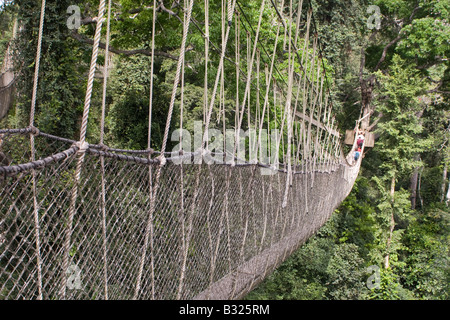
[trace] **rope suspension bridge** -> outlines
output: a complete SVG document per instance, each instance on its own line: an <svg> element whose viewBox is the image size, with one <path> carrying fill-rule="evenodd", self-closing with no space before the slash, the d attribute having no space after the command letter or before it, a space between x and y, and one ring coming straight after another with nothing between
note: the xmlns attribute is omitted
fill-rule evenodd
<svg viewBox="0 0 450 320"><path fill-rule="evenodd" d="M261 0L257 26L250 26L242 6L237 0L222 0L222 23L222 44L216 45L210 38L209 1L184 0L181 41L161 148L154 151L150 124L147 150L127 150L110 148L104 144L107 85L107 75L103 80L101 131L97 144L87 143L86 135L102 28L106 25L105 61L109 61L111 2L100 0L79 140L75 141L40 131L34 124L43 28L45 17L45 0L42 3L29 128L1 129L0 200L0 299L240 299L248 293L321 227L351 190L359 171L361 158L354 162L352 154L345 156L332 112L332 104L317 34L312 32L312 10L301 1L295 6L289 1ZM197 144L192 148L186 131L180 129L174 140L180 143L172 150L168 150L169 140L174 131L172 117L178 109L181 129L183 125L186 56L189 37L195 34L204 38L205 84L202 116L198 119ZM157 23L159 2L153 1L151 73L154 74L155 38L159 35ZM261 35L261 23L264 17L272 19L274 40ZM150 85L149 120L151 125L154 85L152 76ZM193 17L206 19L203 28ZM234 105L230 104L230 91L233 95ZM222 136L214 135L221 128Z"/></svg>

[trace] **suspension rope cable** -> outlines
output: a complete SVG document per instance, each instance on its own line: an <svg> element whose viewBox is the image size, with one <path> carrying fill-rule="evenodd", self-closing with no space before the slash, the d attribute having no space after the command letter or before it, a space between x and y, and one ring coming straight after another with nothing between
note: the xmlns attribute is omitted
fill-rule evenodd
<svg viewBox="0 0 450 320"><path fill-rule="evenodd" d="M177 64L177 68L174 81L171 100L166 123L160 157L160 162L156 174L153 192L150 203L149 215L148 217L145 231L144 242L140 259L138 272L134 295L132 299L137 300L141 288L141 284L145 261L149 244L149 240L153 238L153 217L156 201L156 196L159 189L159 182L162 168L165 164L164 154L167 144L169 130L175 102L175 99L182 69L182 65L184 64L184 56L186 52L186 46L188 31L190 24L194 0L190 0L183 24L183 33L180 54Z"/></svg>
<svg viewBox="0 0 450 320"><path fill-rule="evenodd" d="M222 54L222 50L218 48L221 47L212 42L210 38L200 27L198 22L192 17L191 16L191 21L197 29L201 34L204 39L208 41L208 53L212 48L217 54L218 52L219 56ZM233 60L233 59L226 55L226 52L224 52L224 59L237 66L236 71L237 78L240 74L246 82L248 76L247 75L244 70L238 67L239 64L237 60ZM279 73L280 78L282 79L285 84L286 82L281 73ZM258 89L257 88L255 84L251 83L251 86L256 90ZM247 32L249 32L249 31L244 24L243 25ZM235 34L239 36L240 31L237 31ZM208 109L206 105L206 107L205 112L206 114ZM236 12L236 16L239 16L239 12ZM260 96L261 100L264 97ZM205 118L204 120L204 124L206 122ZM208 104L208 102L205 103Z"/></svg>
<svg viewBox="0 0 450 320"><path fill-rule="evenodd" d="M33 168L32 173L33 199L33 210L35 234L36 255L37 265L38 299L43 300L42 285L41 253L40 250L40 234L39 209L39 205L37 199L36 171ZM38 43L36 54L33 86L30 116L30 128L34 129L35 112L37 96L37 91L39 75L40 64L42 44L43 33L45 14L46 1L42 0L39 26ZM35 161L36 154L35 143L35 133L30 133L31 158L31 162Z"/></svg>
<svg viewBox="0 0 450 320"><path fill-rule="evenodd" d="M286 30L287 27L285 23L282 15L274 2L274 0L270 0L272 5L274 8L278 16L280 21L283 25L283 26ZM307 69L302 63L298 52L299 51L295 44L293 44L293 48L297 56L298 61L299 60L300 67L305 73ZM311 80L307 78L309 83L311 83ZM290 39L291 42L295 41L291 39Z"/></svg>
<svg viewBox="0 0 450 320"><path fill-rule="evenodd" d="M237 125L239 121L239 107L240 103L239 90L239 85L240 55L240 24L241 26L240 16L239 12L236 13L235 26L235 48L236 70L236 101L234 123L236 132L237 134Z"/></svg>
<svg viewBox="0 0 450 320"><path fill-rule="evenodd" d="M80 139L77 144L78 150L78 158L74 178L74 183L72 188L68 219L66 228L66 232L64 245L63 268L63 280L61 284L60 294L63 300L66 296L67 271L69 267L70 246L72 231L72 225L76 209L76 203L78 195L78 188L80 181L82 168L86 151L89 147L86 141L86 136L91 98L99 47L104 14L106 5L104 0L100 0L98 12L99 11L94 39L90 68L86 93L80 135Z"/></svg>
<svg viewBox="0 0 450 320"><path fill-rule="evenodd" d="M324 72L325 79L326 79L328 91L331 87L331 84L329 80L328 79L328 75L327 75L323 57L325 56L323 52L322 44L321 43L320 38L318 38L318 46L320 54L322 64ZM309 6L311 9L312 18L313 26L317 34L319 33L319 32L314 15L313 8L311 0L306 0L309 2ZM331 101L331 106L335 105L334 104L332 95L330 94L329 98Z"/></svg>
<svg viewBox="0 0 450 320"><path fill-rule="evenodd" d="M294 77L294 64L292 50L292 41L289 41L288 50L288 59L289 57L288 66L288 73L289 84L287 97L285 105L285 112L287 116L287 150L286 154L287 162L286 160L287 170L284 197L282 204L282 208L286 208L288 199L288 194L291 176L292 172L291 161L291 149L292 133L293 123L291 110L292 98L292 94L294 82L293 75ZM292 23L289 23L289 30L288 32L290 40L292 37ZM290 14L289 18L292 22L292 0L291 0L290 5ZM297 33L299 29L295 29L295 33Z"/></svg>
<svg viewBox="0 0 450 320"><path fill-rule="evenodd" d="M249 22L249 18L242 7L239 1L236 1L237 4L239 8L239 10L242 14L242 15L247 22L254 36L256 35L256 33L250 21ZM270 61L270 55L267 50L263 43L262 43L260 39L258 39L258 42L266 55ZM274 66L275 70L283 81L286 86L287 86L287 84L285 80L277 66ZM249 32L249 31L245 25L244 23L243 25L247 32Z"/></svg>
<svg viewBox="0 0 450 320"><path fill-rule="evenodd" d="M225 35L224 47L222 51L217 73L209 105L209 109L207 113L204 132L202 142L201 149L204 149L206 141L208 140L209 134L208 132L213 108L214 107L217 90L219 82L221 78L221 73L223 69L225 54L231 27L232 16L235 8L236 0L228 0L232 2L231 7L228 11L228 15L227 20L228 20L227 29Z"/></svg>
<svg viewBox="0 0 450 320"><path fill-rule="evenodd" d="M181 76L182 66L184 62L184 58L186 51L186 45L189 27L192 13L192 9L194 1L195 0L191 0L189 5L188 12L186 16L186 20L184 23L184 28L180 52L180 56L177 63L177 67L169 106L168 115L165 128L161 150L162 156L166 149L171 121L173 114L173 110L174 108L177 91Z"/></svg>
<svg viewBox="0 0 450 320"><path fill-rule="evenodd" d="M209 53L210 36L209 25L209 0L205 0L205 31L204 36L206 40L205 43L205 66L204 91L203 112L203 123L207 122L206 121L206 116L208 104L208 75Z"/></svg>
<svg viewBox="0 0 450 320"><path fill-rule="evenodd" d="M180 164L180 209L178 213L178 217L181 227L181 232L182 244L180 248L181 255L184 257L185 254L189 245L185 235L186 234L185 217L184 180L184 166L182 160ZM180 135L179 139L180 147L180 153L183 149L183 129L184 107L184 88L185 68L185 64L183 60L181 73L180 98ZM180 283L177 295L178 301L181 297L184 277L184 273L182 270L180 277ZM184 10L184 21L186 21L186 16L187 14ZM186 0L184 0L184 7L186 7Z"/></svg>
<svg viewBox="0 0 450 320"><path fill-rule="evenodd" d="M149 151L151 150L152 146L152 127L153 105L153 96L154 74L154 59L155 45L156 23L156 0L153 0L152 25L151 60L150 71L150 84L149 105L148 128L148 142L147 147ZM154 257L154 252L153 248L154 244L153 235L154 237L153 222L153 213L149 212L149 218L150 222L148 228L149 228L148 232L150 252L150 268L151 272L150 276L151 288L151 299L154 300L155 298L155 290ZM154 196L153 191L152 183L153 169L151 165L148 166L149 198L150 204ZM150 152L148 154L148 158L151 159L152 153Z"/></svg>
<svg viewBox="0 0 450 320"><path fill-rule="evenodd" d="M108 280L107 247L107 233L106 210L106 189L104 156L102 155L100 156L101 166L101 206L102 218L103 262L103 270L104 290L105 300L108 300ZM100 145L104 144L105 119L106 109L106 101L107 85L110 67L109 62L110 25L111 15L111 0L108 0L108 9L107 26L106 35L105 58L103 77L104 77L103 82L102 107L101 115L100 136Z"/></svg>
<svg viewBox="0 0 450 320"><path fill-rule="evenodd" d="M250 61L249 60L250 65L247 66L247 70L248 74L246 86L244 95L244 99L241 107L238 125L237 126L237 133L241 129L244 111L246 106L246 98L249 93L250 87L251 77L251 73L254 61L258 42L259 34L261 26L262 18L264 10L265 0L262 0L259 17L257 31L255 37L254 45ZM233 153L235 154L238 143L239 136L240 135L236 134L235 149Z"/></svg>

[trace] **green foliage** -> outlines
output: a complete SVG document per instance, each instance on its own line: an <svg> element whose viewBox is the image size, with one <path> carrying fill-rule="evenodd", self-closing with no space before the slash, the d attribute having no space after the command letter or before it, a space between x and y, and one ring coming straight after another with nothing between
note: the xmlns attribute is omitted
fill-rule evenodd
<svg viewBox="0 0 450 320"><path fill-rule="evenodd" d="M83 74L86 69L84 62L84 51L75 40L69 37L69 30L66 24L66 11L71 1L59 1L46 4L46 22L43 32L42 52L40 62L39 82L37 98L35 125L45 132L71 138L75 138L77 132L78 118L82 111L85 81ZM28 126L30 110L38 32L40 6L34 1L15 1L18 12L19 23L21 27L15 47L15 65L21 75L18 79L18 97L15 118L15 122L22 126Z"/></svg>
<svg viewBox="0 0 450 320"><path fill-rule="evenodd" d="M366 152L361 173L352 192L318 234L310 239L246 298L260 299L448 299L450 278L449 258L449 208L440 203L443 166L449 164L448 99L450 73L449 62L449 1L378 0L374 1L312 0L315 22L325 57L324 64L333 94L333 108L342 129L352 128L360 112L359 74L361 49L373 34L366 55L363 75L371 75L386 45L401 32L401 39L386 51L386 58L375 76L377 81L374 117L380 117L377 127L375 148ZM64 0L47 2L36 119L36 125L45 132L76 139L84 100L87 67L90 60L91 47L74 39L66 25L67 8L72 2ZM113 147L145 149L147 145L150 88L150 57L143 55L115 55L107 93L106 144ZM28 125L40 7L37 1L19 0L7 11L0 11L0 58L3 54L11 34L12 15L16 12L23 27L16 44L16 63L22 74L17 87L19 95L8 122L23 127ZM158 12L156 49L173 57L156 56L155 63L152 115L152 147L157 149L161 146L174 80L182 26L178 18L165 12ZM112 22L111 45L120 50L151 50L153 0L120 0L113 3L113 11L118 12ZM186 56L185 89L183 95L183 127L192 130L194 121L202 118L204 95L204 40L196 25L191 25ZM253 48L247 45L247 35L258 22L260 1L238 1L246 15L241 15L240 51L242 62L247 61L246 53ZM260 42L264 48L274 48L277 15L267 7L263 14ZM101 82L98 78L95 83L88 134L89 142L98 139L100 111L100 94ZM219 49L222 41L220 1L210 1L210 41ZM412 210L410 204L410 180L412 172L421 167L419 196L423 200L420 209ZM370 289L366 286L368 266L382 266L387 252L390 258L390 268L380 267L380 289ZM383 15L382 28L375 32L367 28L367 7L371 4L378 5ZM211 45L207 92L210 97L215 77L219 53ZM223 100L226 106L235 104L238 88L241 103L246 85L242 82L239 87L226 86ZM274 75L279 85L283 86L287 66L281 53L276 62L279 69ZM204 33L204 1L195 2L195 20ZM79 1L82 12L96 17L97 0ZM180 122L181 94L178 90L171 128L178 128ZM225 61L224 83L235 82L235 65ZM236 32L234 22L226 55L234 59ZM282 107L276 105L269 127L281 124ZM220 127L219 101L213 107L212 126ZM84 25L78 31L82 36L93 37L94 25ZM234 110L225 109L227 126L234 123ZM184 15L180 6L170 8L181 20ZM389 249L387 245L393 215L395 222ZM263 49L260 54L262 64L271 64ZM264 69L260 71L261 87L265 85ZM256 101L258 90L251 90L251 101ZM416 3L421 6L410 21ZM285 41L282 35L277 45L280 49ZM246 63L242 63L243 74L248 74ZM296 60L294 69L300 73L300 64ZM311 72L311 61L303 67ZM306 9L301 16L306 22ZM244 129L248 119L244 118Z"/></svg>
<svg viewBox="0 0 450 320"><path fill-rule="evenodd" d="M1 34L0 41L0 68L3 64L3 63L8 45L10 42L12 36L13 26L13 18L14 16L11 9L6 8L4 9L0 8L0 36Z"/></svg>
<svg viewBox="0 0 450 320"><path fill-rule="evenodd" d="M402 53L405 57L416 60L418 64L423 64L437 57L448 58L450 53L450 42L447 35L450 33L450 26L448 23L450 16L450 5L448 1L421 1L422 8L418 14L419 16L408 25L404 27L405 36L399 44L396 50ZM426 11L430 14L425 14Z"/></svg>
<svg viewBox="0 0 450 320"><path fill-rule="evenodd" d="M421 110L421 106L417 101L416 97L424 92L424 84L415 70L412 65L408 64L398 55L394 55L389 75L378 74L378 75L383 86L381 90L386 96L385 100L377 106L377 111L383 115L382 121L379 123L377 131L380 135L380 139L376 142L380 153L384 160L382 167L389 171L391 177L397 171L403 172L411 169L419 165L411 160L414 154L422 152L429 145L430 141L423 139L416 139L423 129L420 119L417 115Z"/></svg>
<svg viewBox="0 0 450 320"><path fill-rule="evenodd" d="M423 214L414 214L414 220L406 231L402 241L404 245L404 251L401 252L401 258L406 263L399 268L399 273L404 287L415 291L416 296L422 299L428 299L431 297L435 297L439 299L448 299L450 291L449 284L449 252L450 248L449 237L449 214L448 209L441 206L432 206L428 211Z"/></svg>
<svg viewBox="0 0 450 320"><path fill-rule="evenodd" d="M405 200L397 200L396 211L403 208L406 220L398 219L399 228L394 231L390 253L390 268L379 267L380 277L379 288L370 289L365 285L372 274L367 272L367 265L381 266L384 260L385 248L385 231L388 221L383 225L380 220L383 216L389 220L383 212L374 206L380 201L376 196L378 192L376 185L364 177L360 177L349 197L344 201L336 212L320 231L288 259L256 289L248 295L246 299L336 300L350 299L399 300L424 299L448 299L449 293L449 227L450 215L448 209L441 206L429 208L425 213L407 211L408 203L406 193L400 195Z"/></svg>
<svg viewBox="0 0 450 320"><path fill-rule="evenodd" d="M332 240L316 238L310 241L286 261L280 268L267 278L259 288L246 297L249 299L269 299L300 300L345 299L358 299L364 289L362 285L363 279L364 268L362 264L363 260L359 257L357 245L347 244L335 245Z"/></svg>

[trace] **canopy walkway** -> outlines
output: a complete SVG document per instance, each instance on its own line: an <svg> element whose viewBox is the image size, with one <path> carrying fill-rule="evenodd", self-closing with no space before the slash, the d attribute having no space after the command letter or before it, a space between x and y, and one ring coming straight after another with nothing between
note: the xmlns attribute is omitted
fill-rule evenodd
<svg viewBox="0 0 450 320"><path fill-rule="evenodd" d="M286 12L282 3L262 0L258 27L247 33L247 57L241 61L240 29L244 24L242 8L236 0L223 1L223 42L221 46L210 43L208 31L208 0L201 7L192 0L186 0L182 19L183 31L162 146L158 151L152 150L152 131L148 133L148 150L116 150L104 145L106 76L104 80L101 132L98 144L86 143L86 133L102 25L107 22L106 56L108 51L111 3L100 2L80 138L76 141L42 132L33 125L39 74L40 47L37 48L30 126L24 129L0 129L0 299L241 299L321 227L351 190L359 171L361 158L354 162L352 154L344 156L339 133L335 126L330 95L327 89L323 62L319 57L318 34L310 38L311 9L307 10L307 21L301 21L302 3ZM193 148L184 140L188 134L184 131L174 138L181 143L171 151L167 151L175 102L183 114L184 73L187 38L190 33L200 33L205 40L205 61L215 68L205 68L205 94L198 142ZM260 26L263 14L272 13L276 39L272 41L272 52L266 52L267 39L261 39ZM235 105L225 105L227 86L236 87ZM223 134L229 124L234 134L210 141L223 123ZM199 25L193 17L194 9L205 16L205 29L190 27ZM45 1L42 1L39 44L42 40L42 27L45 19ZM153 4L153 30L156 30L157 5ZM235 79L235 84L225 80L225 71L234 70L230 77ZM214 84L207 83L208 72L214 72ZM227 113L233 113L234 124L225 118ZM256 89L258 99L249 98ZM283 47L279 46L278 36L284 40ZM234 58L230 58L230 50L235 50ZM179 127L184 128L182 114ZM152 117L150 106L149 123Z"/></svg>

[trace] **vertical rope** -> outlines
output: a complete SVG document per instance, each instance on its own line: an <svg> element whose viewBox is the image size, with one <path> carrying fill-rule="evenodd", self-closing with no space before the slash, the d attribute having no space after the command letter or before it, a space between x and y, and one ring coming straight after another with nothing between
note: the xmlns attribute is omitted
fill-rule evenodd
<svg viewBox="0 0 450 320"><path fill-rule="evenodd" d="M242 172L243 171L239 170L239 200L239 204L240 222L242 222L244 216L243 212L244 202L244 197L242 183ZM239 262L243 263L244 261L243 257L244 251L244 247L246 240L247 235L248 219L249 214L247 212L245 215L245 220L241 246L239 249ZM233 282L233 288L232 292L230 296L233 298L235 294L236 290L237 281L237 272L234 272L233 277L232 284ZM229 269L232 273L231 264L231 255L230 240L228 239L229 256ZM229 227L228 217L227 213L227 226ZM227 188L229 188L229 178L227 184ZM228 229L228 238L230 231Z"/></svg>
<svg viewBox="0 0 450 320"><path fill-rule="evenodd" d="M33 168L32 173L33 199L33 210L35 234L37 272L38 294L38 299L43 300L42 283L41 253L40 250L40 233L39 210L39 206L37 198L36 172ZM32 98L30 113L30 127L33 128L34 126L35 112L39 74L41 53L43 33L46 1L42 0L39 27L38 43L35 61L35 67L33 87ZM30 133L31 158L31 162L35 161L36 154L35 145L35 133Z"/></svg>
<svg viewBox="0 0 450 320"><path fill-rule="evenodd" d="M201 164L197 166L196 179L194 189L194 194L191 203L190 211L188 219L187 232L186 236L183 231L183 255L181 267L179 284L176 299L178 300L182 299L182 293L184 286L184 282L186 275L186 270L188 255L189 248L192 235L193 223L195 211L195 205L198 197L199 191L200 180Z"/></svg>
<svg viewBox="0 0 450 320"><path fill-rule="evenodd" d="M284 197L282 205L283 209L287 207L288 195L292 171L291 155L292 143L292 135L293 123L291 110L292 108L292 95L294 80L294 62L293 57L295 57L292 53L292 41L289 41L288 52L289 61L288 66L288 90L285 107L285 112L287 116L287 135L288 133L287 142L287 155L286 153L287 161L287 172ZM292 37L292 2L291 0L290 7L289 39L293 38Z"/></svg>
<svg viewBox="0 0 450 320"><path fill-rule="evenodd" d="M324 99L324 118L323 123L326 123L326 129L323 154L323 160L326 172L329 172L328 163L328 155L329 139L331 134L330 131L330 126L328 114L328 90L325 94Z"/></svg>
<svg viewBox="0 0 450 320"><path fill-rule="evenodd" d="M203 115L203 123L207 122L206 121L206 116L208 104L208 76L209 54L209 36L210 38L209 29L209 0L205 0L205 54L205 69L204 90L204 94Z"/></svg>
<svg viewBox="0 0 450 320"><path fill-rule="evenodd" d="M173 115L173 111L176 97L177 90L180 80L181 76L182 66L184 62L184 58L186 51L186 45L189 28L192 11L194 0L191 0L189 4L188 11L187 9L186 19L184 23L183 32L182 42L180 52L180 56L178 60L175 78L173 87L171 97L165 129L164 134L161 150L161 156L164 157L164 153L166 150L171 120Z"/></svg>
<svg viewBox="0 0 450 320"><path fill-rule="evenodd" d="M216 255L214 254L213 245L213 241L211 229L211 212L213 205L214 198L215 192L215 181L214 176L211 171L209 166L208 165L208 170L211 182L211 196L206 217L206 223L208 232L208 236L210 252L210 270L209 285L212 285L213 283L215 267ZM219 236L217 237L220 237L220 233L219 231Z"/></svg>
<svg viewBox="0 0 450 320"><path fill-rule="evenodd" d="M316 81L317 83L317 94L314 100L314 104L315 108L318 104L317 111L317 113L316 120L320 122L320 119L322 110L322 106L320 103L320 96L322 92L322 91L319 92L318 88L323 84L322 80L320 77L320 64L317 64L317 69L318 69ZM320 148L319 144L321 140L320 138L322 129L318 126L316 126L316 137L314 145L315 145L314 158L314 173L317 169L319 148ZM316 175L313 175L313 182L314 180L314 176Z"/></svg>
<svg viewBox="0 0 450 320"><path fill-rule="evenodd" d="M309 171L309 162L310 158L309 155L310 151L309 140L309 135L311 127L311 122L309 121L307 129L304 121L303 128L303 160L304 164L302 164L303 170L306 175ZM309 9L307 15L307 30L306 30L304 46L302 57L302 64L304 61L308 61L309 53L309 40L311 17L312 13L312 9ZM304 68L303 73L305 79L303 82L303 106L302 110L306 121L306 109L308 96L307 93L307 70ZM306 215L309 213L308 192L308 179L304 178L303 188L304 192L305 210Z"/></svg>
<svg viewBox="0 0 450 320"><path fill-rule="evenodd" d="M183 35L179 59L178 60L177 67L168 114L161 150L160 160L160 164L156 173L155 182L152 196L150 202L150 208L145 231L144 242L140 259L136 284L133 298L135 301L138 297L141 286L142 276L150 238L152 238L153 218L156 202L156 196L159 188L159 184L162 168L165 163L164 153L166 148L170 126L178 85L180 81L180 77L183 63L184 63L184 57L186 50L186 43L190 22L194 0L191 0L185 17L186 18L183 24Z"/></svg>
<svg viewBox="0 0 450 320"><path fill-rule="evenodd" d="M260 146L261 148L261 143L263 127L263 124L265 120L265 115L267 107L269 96L269 92L271 83L273 68L274 55L273 54L272 59L271 68L269 72L267 69L267 65L265 65L266 83L266 91L263 104L263 109L260 114L260 116L258 128L259 132L258 133L258 138L256 144L256 148L255 153L257 156ZM276 52L277 41L279 32L279 26L278 29L275 43L274 48L274 52ZM267 128L268 134L267 136L269 137L270 124L269 119L268 117L267 119ZM258 110L260 110L260 106L258 101L257 111ZM268 141L266 144L266 148L268 146L267 145ZM262 157L260 157L260 160L262 160ZM269 158L270 160L270 155Z"/></svg>
<svg viewBox="0 0 450 320"><path fill-rule="evenodd" d="M253 75L253 63L251 59L252 55L251 54L251 37L250 32L247 31L247 75L248 73L247 80L247 85L251 84ZM244 96L244 104L246 100L247 109L246 107L247 115L247 129L249 130L251 129L251 125L250 121L251 115L250 105L251 101L251 92L250 90L246 90L246 96ZM249 147L251 147L251 143L249 143Z"/></svg>
<svg viewBox="0 0 450 320"><path fill-rule="evenodd" d="M150 151L152 140L151 142L152 126L153 95L154 73L154 62L155 44L156 22L156 0L153 0L152 26L152 33L151 50L151 54L150 77L150 84L149 105L149 109L148 132L148 142L147 146Z"/></svg>
<svg viewBox="0 0 450 320"><path fill-rule="evenodd" d="M319 133L317 141L318 141L318 149L319 147L318 154L318 161L317 161L320 166L322 165L323 147L324 140L323 136L324 130L322 127L318 127L317 129ZM322 115L323 111L323 91L324 77L320 77L320 87L318 100L319 107L318 120L320 123ZM320 64L318 69L319 71L320 69ZM319 167L319 171L321 170Z"/></svg>
<svg viewBox="0 0 450 320"><path fill-rule="evenodd" d="M240 17L239 13L236 14L235 25L235 49L236 71L236 97L235 118L235 134L239 134L238 133L237 129L239 120L239 82L240 76L239 78L240 68Z"/></svg>
<svg viewBox="0 0 450 320"><path fill-rule="evenodd" d="M68 218L65 235L63 264L63 280L61 286L60 294L63 299L66 297L66 287L67 277L66 273L69 266L69 255L73 220L76 209L76 202L78 195L78 188L81 177L82 166L84 161L85 153L88 148L88 144L86 142L86 136L91 98L94 79L99 46L103 21L103 17L105 12L105 0L100 0L98 12L99 11L95 35L89 74L87 87L84 106L83 115L80 133L80 139L78 143L78 156L73 186Z"/></svg>
<svg viewBox="0 0 450 320"><path fill-rule="evenodd" d="M317 100L317 95L314 96L315 92L314 87L317 82L317 88L320 84L319 79L316 79L315 75L316 61L315 57L317 52L317 38L318 40L317 33L314 35L313 46L313 54L311 60L311 79L310 100L312 104L312 110L310 114L310 121L314 120L315 116ZM310 138L310 142L312 145L312 171L311 188L313 188L315 180L316 153L317 147L316 141ZM319 129L320 128L316 127L315 131L316 139L319 133ZM317 67L321 67L320 66L317 62Z"/></svg>
<svg viewBox="0 0 450 320"><path fill-rule="evenodd" d="M152 131L153 90L154 78L154 62L155 44L156 22L156 0L153 1L152 32L151 56L150 77L150 83L149 106L148 135L148 142L147 146L149 151L148 158L150 159L152 155L151 151L152 141L151 137ZM150 268L151 272L150 276L151 288L151 299L154 300L155 298L155 276L154 272L153 237L153 213L150 209L149 215L148 232L150 252ZM149 183L149 200L151 204L153 198L152 175L152 165L149 165L148 179Z"/></svg>
<svg viewBox="0 0 450 320"><path fill-rule="evenodd" d="M244 96L243 105L242 103L237 130L238 131L241 129L243 118L244 111L246 106L246 98L249 94L251 79L251 75L254 59L255 61L255 56L259 37L262 19L263 13L264 12L265 0L262 0L260 11L256 33L255 37L253 50L251 58L248 66L248 70L247 81ZM239 135L236 135L235 149L236 149L238 142ZM236 150L233 152L236 153Z"/></svg>
<svg viewBox="0 0 450 320"><path fill-rule="evenodd" d="M103 83L102 106L101 113L100 136L100 144L102 145L104 142L104 136L106 108L106 102L107 84L108 78L109 60L109 56L110 34L110 28L111 6L111 0L108 0L108 12L107 25L106 36L105 55L104 74Z"/></svg>
<svg viewBox="0 0 450 320"><path fill-rule="evenodd" d="M231 251L230 220L229 217L229 194L231 177L233 169L227 166L225 171L226 179L226 188L224 196L224 211L226 222L227 233L227 237L228 269L231 271L232 266ZM223 21L222 28L222 52L225 52L226 47L233 16L232 16L234 8L235 2L228 0L227 15L228 24L226 33L224 35L223 31L225 27L225 21ZM224 82L224 67L223 63L221 64L222 68L221 72L222 80L222 91L225 95ZM225 145L226 138L225 121L224 124L223 131L224 137L224 143ZM223 7L222 9L224 19L225 17L225 1L223 1ZM224 122L225 120L225 101L223 101L224 105ZM224 149L225 153L226 155L226 149ZM225 99L225 97L222 98Z"/></svg>
<svg viewBox="0 0 450 320"><path fill-rule="evenodd" d="M227 178L225 182L226 184L225 200L224 203L225 203L224 210L225 221L226 225L227 237L226 239L227 243L227 252L228 272L231 273L232 271L232 251L230 223L229 208L229 195L231 176L233 170L234 169L227 166L226 168L226 172ZM217 245L219 245L219 241L218 239ZM241 183L241 179L239 179L240 184ZM235 279L233 276L233 281L235 281ZM238 174L241 174L240 170ZM242 204L240 207L242 208Z"/></svg>
<svg viewBox="0 0 450 320"><path fill-rule="evenodd" d="M34 79L33 86L31 106L30 115L30 126L34 125L37 94L37 90L39 77L40 62L41 56L42 43L44 23L45 17L45 13L46 1L42 0L39 26L38 41L35 63Z"/></svg>
<svg viewBox="0 0 450 320"><path fill-rule="evenodd" d="M277 105L277 83L275 78L273 78L273 113L274 117L273 118L274 124L274 128L276 131L278 126ZM275 149L275 153L274 157L275 157L273 165L275 167L277 164L278 166L279 160L278 153L279 149ZM277 139L275 142L275 148L278 148L278 143L277 145L278 140L278 136ZM271 146L270 151L272 148L272 140L271 142ZM270 114L270 109L269 112Z"/></svg>
<svg viewBox="0 0 450 320"><path fill-rule="evenodd" d="M333 142L332 136L333 135L329 134L327 144L327 152L328 156L327 165L327 170L330 171L331 171L332 152L332 140ZM332 120L332 127L334 124L334 117ZM331 138L331 142L330 140Z"/></svg>
<svg viewBox="0 0 450 320"><path fill-rule="evenodd" d="M260 98L260 64L261 60L260 51L258 50L257 56L257 60L256 67L257 65L256 76L256 86L257 90L256 99L256 109L255 126L255 130L259 130L260 126L262 126L263 121L264 117L261 117ZM253 150L256 150L257 148L258 139L255 139L254 144ZM258 160L258 155L256 151L255 156ZM255 133L259 136L258 132Z"/></svg>
<svg viewBox="0 0 450 320"><path fill-rule="evenodd" d="M106 199L105 176L105 170L104 159L103 155L100 156L101 166L101 207L102 217L103 263L103 270L104 290L105 300L109 300L108 293L108 275L107 252L107 234L106 211ZM104 131L105 125L106 103L106 99L107 85L109 69L109 53L110 31L111 5L111 0L108 0L108 14L107 23L106 40L105 55L104 74L103 85L102 106L100 132L100 145L104 145Z"/></svg>
<svg viewBox="0 0 450 320"><path fill-rule="evenodd" d="M211 100L209 104L209 109L207 113L205 124L205 130L203 135L202 144L201 148L203 149L207 140L208 140L209 134L208 132L213 108L215 103L215 100L220 79L221 79L221 74L223 67L225 56L226 47L228 42L229 35L232 24L232 20L228 20L227 28L226 30L225 37L224 46L221 51L221 55L215 82L211 96ZM228 0L232 2L231 7L229 10L229 18L233 19L232 18L232 12L234 12L235 5L237 0Z"/></svg>
<svg viewBox="0 0 450 320"><path fill-rule="evenodd" d="M295 124L295 138L297 141L297 148L295 156L294 163L296 167L298 166L300 162L299 158L300 154L300 145L301 147L300 140L300 133L299 124L297 121ZM299 104L300 95L300 91L302 84L302 79L303 78L299 77L297 85L297 92L295 101L295 105L293 113L293 118L295 119L297 112ZM303 120L302 123L303 125Z"/></svg>
<svg viewBox="0 0 450 320"><path fill-rule="evenodd" d="M187 254L189 245L189 242L185 235L186 231L185 226L184 199L184 171L183 162L181 162L180 167L180 203L179 218L179 222L181 226L181 230L182 244L180 250L184 262L187 258ZM183 150L182 140L183 138L184 97L184 75L185 65L184 60L182 64L181 77L181 86L180 91L181 95L180 100L180 140L179 138L180 146L180 150ZM180 283L179 288L177 294L177 299L180 300L183 286L184 272L185 265L183 265L181 274L180 279ZM184 12L184 20L186 24L186 12ZM186 8L186 0L184 0L184 8Z"/></svg>
<svg viewBox="0 0 450 320"><path fill-rule="evenodd" d="M224 164L226 161L226 144L227 140L226 131L226 113L225 90L225 74L224 76L225 70L224 65L222 65L221 79L220 98L220 105L221 103L220 111L218 119L218 124L222 119L222 126L223 148L223 158L222 160ZM222 7L223 5L222 14L222 49L225 45L225 26L227 14L225 8L225 0L222 0ZM220 114L223 117L220 120Z"/></svg>
<svg viewBox="0 0 450 320"><path fill-rule="evenodd" d="M295 48L299 47L298 46L298 40L300 32L299 31L301 19L301 15L303 7L303 0L300 0L300 2L297 7L297 13L296 28L294 44ZM297 123L296 127L296 131L295 135L297 140L297 150L294 162L296 167L299 163L299 157L300 153L299 152L301 143L300 136L300 131ZM297 91L295 105L293 113L293 118L295 119L299 102L300 89L301 87L302 81L302 77L299 76L297 88ZM291 184L293 179L293 175L291 175ZM302 59L303 57L304 51L302 54Z"/></svg>

